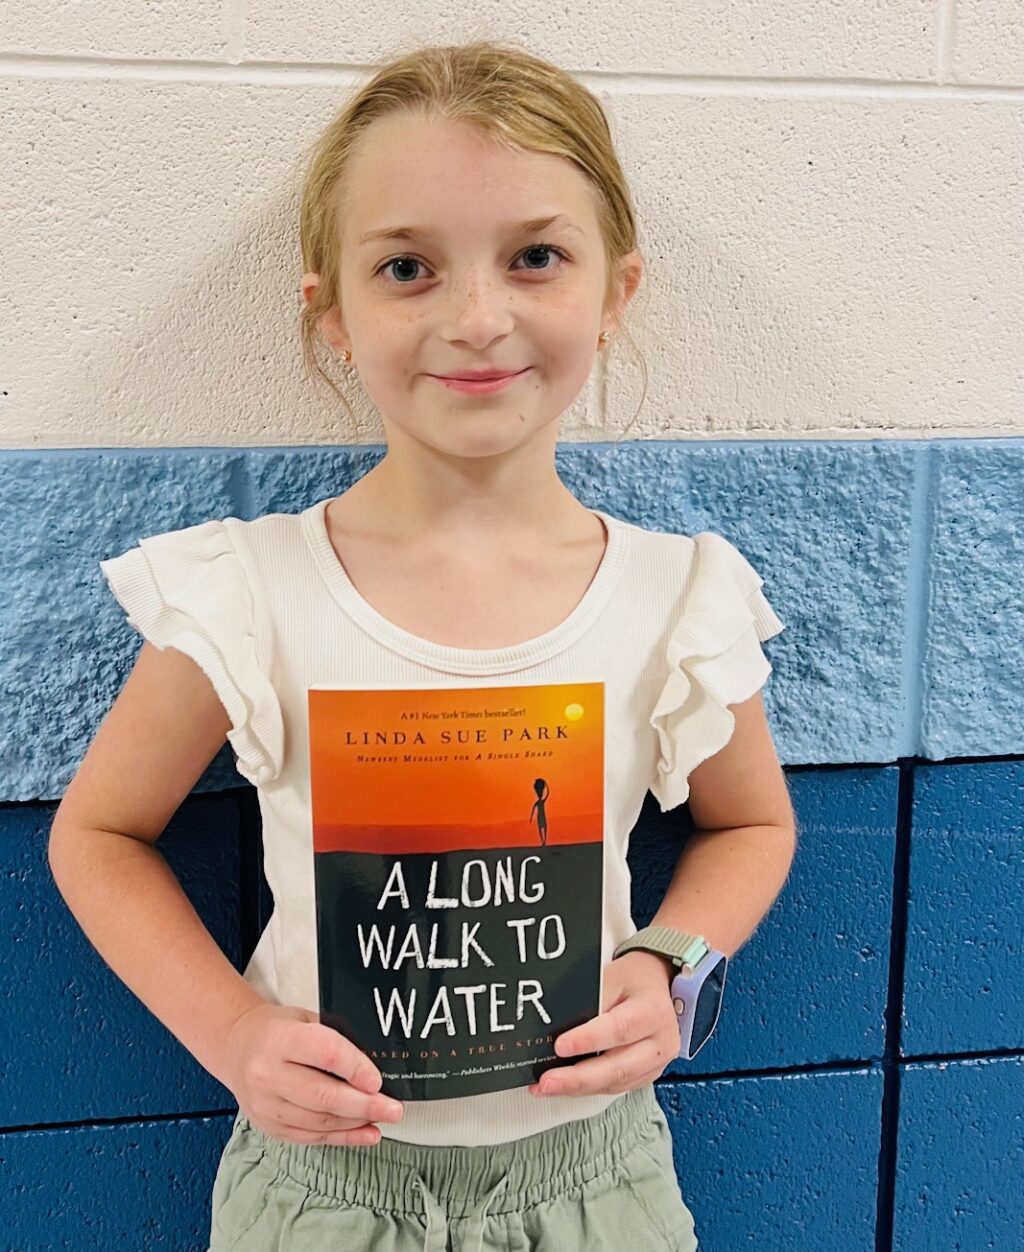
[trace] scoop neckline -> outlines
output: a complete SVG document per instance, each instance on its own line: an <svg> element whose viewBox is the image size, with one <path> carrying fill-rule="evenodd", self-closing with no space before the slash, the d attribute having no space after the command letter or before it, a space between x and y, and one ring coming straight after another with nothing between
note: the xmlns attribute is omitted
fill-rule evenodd
<svg viewBox="0 0 1024 1252"><path fill-rule="evenodd" d="M304 535L326 587L342 608L378 642L401 654L436 669L472 673L500 673L531 665L552 657L580 637L597 618L613 592L623 569L631 536L629 524L599 509L587 510L604 521L607 537L603 557L586 591L566 618L547 632L513 645L487 649L452 647L423 638L398 626L372 606L356 588L331 544L326 523L326 509L334 497L328 497L313 504L299 515Z"/></svg>

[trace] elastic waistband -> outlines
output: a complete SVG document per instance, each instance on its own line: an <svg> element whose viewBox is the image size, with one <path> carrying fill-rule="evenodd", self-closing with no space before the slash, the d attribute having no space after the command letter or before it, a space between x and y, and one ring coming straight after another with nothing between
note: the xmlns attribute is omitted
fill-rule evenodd
<svg viewBox="0 0 1024 1252"><path fill-rule="evenodd" d="M651 1118L663 1116L652 1083L621 1094L598 1115L563 1123L515 1141L477 1146L421 1145L383 1138L375 1145L300 1144L267 1135L239 1112L234 1129L253 1137L281 1175L298 1182L312 1192L381 1211L430 1214L432 1205L424 1190L443 1198L448 1218L466 1217L478 1211L483 1197L491 1214L515 1211L560 1195L616 1167L647 1129Z"/></svg>

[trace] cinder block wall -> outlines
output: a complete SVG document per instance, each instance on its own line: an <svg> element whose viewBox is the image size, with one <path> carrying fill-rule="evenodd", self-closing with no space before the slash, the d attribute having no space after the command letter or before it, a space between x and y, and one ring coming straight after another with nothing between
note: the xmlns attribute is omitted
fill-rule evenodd
<svg viewBox="0 0 1024 1252"><path fill-rule="evenodd" d="M371 63L413 43L515 37L579 75L604 101L635 196L648 268L640 341L649 369L648 397L628 443L606 448L635 412L643 379L627 348L615 347L564 419L558 471L585 502L656 529L723 532L756 564L787 631L765 645L774 668L765 697L802 826L799 854L781 899L732 966L720 1030L693 1065L672 1064L657 1088L673 1128L679 1177L705 1249L1020 1252L1024 1227L1024 993L1019 973L1024 877L1024 536L1022 150L1024 16L1011 4L632 7L599 3L476 12L393 6L374 16L348 5L45 6L33 1L0 13L5 281L0 286L0 690L0 910L10 942L0 966L0 1206L4 1248L206 1248L210 1183L236 1106L100 961L56 894L45 857L51 815L140 645L101 581L97 563L146 535L215 517L293 510L342 490L380 457L382 431L364 407L359 431L299 370L295 159ZM159 844L216 939L241 969L273 906L261 876L258 809L224 750ZM633 834L634 917L642 925L658 905L685 830L685 810L662 816L651 801Z"/></svg>

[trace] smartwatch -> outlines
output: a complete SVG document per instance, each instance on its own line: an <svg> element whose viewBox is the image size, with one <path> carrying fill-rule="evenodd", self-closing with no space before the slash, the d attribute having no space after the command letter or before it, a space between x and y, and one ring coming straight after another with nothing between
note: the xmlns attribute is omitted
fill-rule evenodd
<svg viewBox="0 0 1024 1252"><path fill-rule="evenodd" d="M666 926L655 925L642 928L615 949L613 959L630 950L646 950L670 959L678 969L671 982L670 990L679 1025L680 1039L679 1057L692 1060L714 1031L719 1017L728 961L725 955L709 946L703 937Z"/></svg>

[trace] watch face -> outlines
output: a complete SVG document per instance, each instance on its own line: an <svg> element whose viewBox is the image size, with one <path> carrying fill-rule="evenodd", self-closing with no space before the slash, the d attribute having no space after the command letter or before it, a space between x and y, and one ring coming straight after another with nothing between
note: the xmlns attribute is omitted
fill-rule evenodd
<svg viewBox="0 0 1024 1252"><path fill-rule="evenodd" d="M727 960L723 957L705 978L693 1006L685 1006L681 1021L684 1047L689 1044L685 1054L689 1060L694 1057L713 1032L718 1020L722 1001ZM690 1007L690 1012L686 1012L686 1007Z"/></svg>

